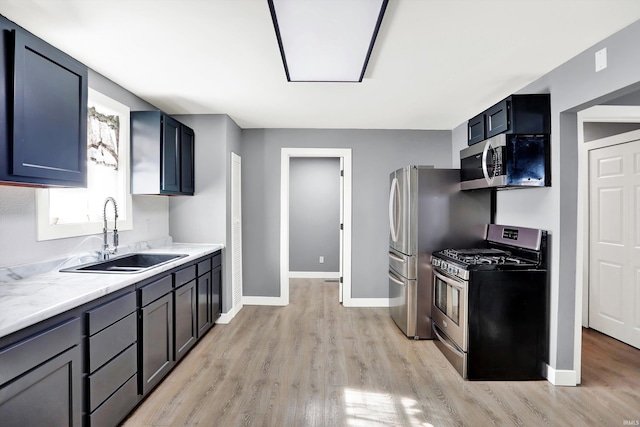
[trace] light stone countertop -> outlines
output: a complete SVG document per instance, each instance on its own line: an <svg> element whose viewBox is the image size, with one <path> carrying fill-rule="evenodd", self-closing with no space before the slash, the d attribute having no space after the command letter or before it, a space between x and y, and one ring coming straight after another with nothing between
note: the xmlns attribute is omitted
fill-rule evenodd
<svg viewBox="0 0 640 427"><path fill-rule="evenodd" d="M185 254L189 256L176 259L143 272L126 274L59 272L59 268L72 266L90 262L87 258L70 257L65 263L56 262L54 270L22 278L16 276L11 268L0 272L0 338L22 329L126 287L221 249L225 246L218 244L201 244L169 243L169 245L134 251L149 253L168 253ZM124 251L118 255L132 251Z"/></svg>

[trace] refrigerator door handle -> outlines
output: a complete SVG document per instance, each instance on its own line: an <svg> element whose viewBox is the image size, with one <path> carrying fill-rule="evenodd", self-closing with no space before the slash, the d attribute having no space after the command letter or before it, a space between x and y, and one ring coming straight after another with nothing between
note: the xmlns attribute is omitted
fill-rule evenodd
<svg viewBox="0 0 640 427"><path fill-rule="evenodd" d="M396 283L402 286L406 286L405 282L395 277L395 275L389 271L388 275L390 280L391 280Z"/></svg>
<svg viewBox="0 0 640 427"><path fill-rule="evenodd" d="M395 176L392 181L391 186L389 202L389 222L391 238L394 243L397 242L399 235L399 229L400 225L399 222L397 204L397 200L399 193L399 187L398 180Z"/></svg>
<svg viewBox="0 0 640 427"><path fill-rule="evenodd" d="M395 261L403 263L403 264L407 262L408 261L404 258L400 257L396 255L392 252L389 252L389 257Z"/></svg>

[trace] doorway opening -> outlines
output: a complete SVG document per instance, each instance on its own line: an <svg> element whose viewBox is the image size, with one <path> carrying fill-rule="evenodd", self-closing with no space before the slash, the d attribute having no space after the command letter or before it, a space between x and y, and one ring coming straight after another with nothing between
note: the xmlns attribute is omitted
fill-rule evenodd
<svg viewBox="0 0 640 427"><path fill-rule="evenodd" d="M622 203L627 196L623 196L623 186L600 185L599 181L625 178L622 170L615 172L623 166L624 159L629 154L609 152L625 149L634 140L640 139L640 129L640 106L612 106L598 105L578 113L579 175L578 212L583 212L578 217L578 239L577 246L582 252L577 254L576 307L574 354L574 364L578 385L581 381L583 349L583 335L592 327L623 341L623 335L616 334L616 329L625 330L622 307L626 298L621 299L627 280L623 278L628 263L620 258L614 261L603 259L596 263L593 259L600 259L599 253L610 252L612 248L624 251L624 242L613 242L615 235L623 233L622 239L634 232L630 221L639 222L626 214L623 222L623 208L619 209L620 221L604 218L615 214L615 199ZM596 197L593 192L598 190L599 186L603 197ZM590 342L599 334L588 335ZM599 209L598 200L606 205ZM606 272L606 280L598 280ZM605 226L606 230L599 230L601 223ZM598 248L604 245L610 248Z"/></svg>
<svg viewBox="0 0 640 427"><path fill-rule="evenodd" d="M339 286L338 299L345 306L351 306L351 204L352 172L351 149L313 148L281 148L281 165L280 254L280 298L282 305L287 305L289 301L290 255L290 167L292 158L339 158L341 171L340 184L340 220L339 265Z"/></svg>

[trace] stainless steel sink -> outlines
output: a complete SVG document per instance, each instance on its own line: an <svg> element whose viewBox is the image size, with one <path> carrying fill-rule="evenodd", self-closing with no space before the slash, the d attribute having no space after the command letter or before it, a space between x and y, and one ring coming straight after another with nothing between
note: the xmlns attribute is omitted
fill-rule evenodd
<svg viewBox="0 0 640 427"><path fill-rule="evenodd" d="M108 260L95 262L59 270L63 272L108 273L140 273L176 259L188 256L187 254L146 253L133 253L113 258Z"/></svg>

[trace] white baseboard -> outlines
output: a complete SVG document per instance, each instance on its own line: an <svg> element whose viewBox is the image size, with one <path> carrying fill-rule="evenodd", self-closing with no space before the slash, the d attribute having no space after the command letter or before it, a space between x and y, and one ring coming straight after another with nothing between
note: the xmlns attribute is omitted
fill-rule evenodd
<svg viewBox="0 0 640 427"><path fill-rule="evenodd" d="M308 278L312 279L316 278L325 279L339 279L341 273L337 272L321 272L291 271L289 274L289 278Z"/></svg>
<svg viewBox="0 0 640 427"><path fill-rule="evenodd" d="M284 298L280 297L272 297L250 296L243 296L242 299L243 305L252 305L275 306L286 306L287 302Z"/></svg>
<svg viewBox="0 0 640 427"><path fill-rule="evenodd" d="M344 305L346 307L389 307L389 298L350 298L347 300L345 300Z"/></svg>
<svg viewBox="0 0 640 427"><path fill-rule="evenodd" d="M576 371L572 370L557 370L551 366L547 365L547 377L548 381L554 385L559 386L577 386L577 375Z"/></svg>
<svg viewBox="0 0 640 427"><path fill-rule="evenodd" d="M226 313L222 313L220 317L216 320L215 324L228 324L236 315L241 309L242 305L238 306L240 307L234 307L229 311Z"/></svg>

